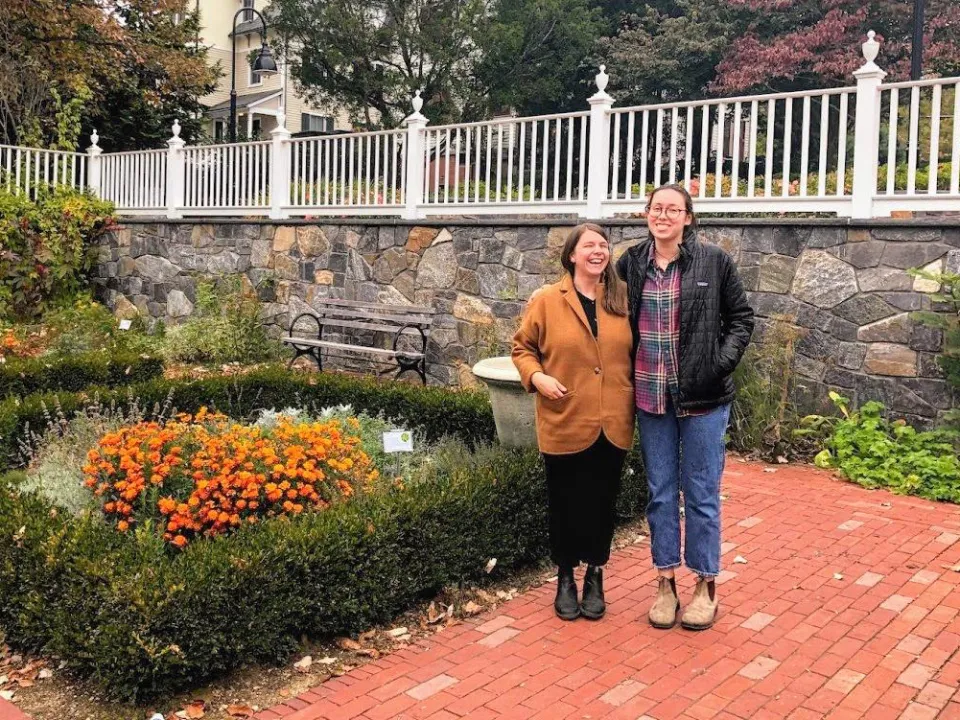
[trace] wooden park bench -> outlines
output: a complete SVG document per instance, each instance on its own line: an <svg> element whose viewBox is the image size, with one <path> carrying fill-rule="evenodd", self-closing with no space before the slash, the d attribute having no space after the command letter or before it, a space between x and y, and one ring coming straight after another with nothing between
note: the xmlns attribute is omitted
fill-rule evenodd
<svg viewBox="0 0 960 720"><path fill-rule="evenodd" d="M426 386L426 356L427 342L435 311L425 307L406 306L323 298L314 300L315 311L298 315L291 324L288 336L281 339L294 348L295 354L289 365L302 356L310 356L316 363L319 370L323 370L322 352L337 356L366 356L381 360L395 361L399 369L395 377L400 377L405 371L415 371ZM373 346L377 336L392 336L392 349ZM301 331L297 324L302 320L311 325L308 332ZM340 336L338 340L329 339L332 332ZM312 324L316 324L316 336L312 337ZM391 372L393 367L379 373ZM323 337L326 328L328 339Z"/></svg>

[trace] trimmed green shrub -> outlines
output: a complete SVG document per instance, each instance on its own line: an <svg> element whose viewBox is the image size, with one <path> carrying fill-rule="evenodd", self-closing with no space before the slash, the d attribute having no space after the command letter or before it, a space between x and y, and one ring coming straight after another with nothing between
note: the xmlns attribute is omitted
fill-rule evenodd
<svg viewBox="0 0 960 720"><path fill-rule="evenodd" d="M91 352L80 355L52 358L15 359L0 365L0 397L23 396L41 392L60 391L77 392L91 385L100 385L110 387L139 383L162 376L164 369L163 361L159 358L126 353L114 355L98 352Z"/></svg>
<svg viewBox="0 0 960 720"><path fill-rule="evenodd" d="M75 519L9 484L0 491L0 619L10 643L62 657L72 669L93 679L118 698L142 701L192 685L249 661L284 661L302 635L317 636L356 632L385 621L448 584L483 575L488 559L497 558L497 572L527 564L545 556L547 536L542 466L537 452L488 447L472 452L463 447L438 453L427 474L408 488L366 497L321 512L247 527L230 537L195 543L182 552L171 552L151 527L123 536L90 514Z"/></svg>
<svg viewBox="0 0 960 720"><path fill-rule="evenodd" d="M288 370L282 366L269 366L247 374L191 380L156 379L122 388L90 387L80 393L42 393L0 402L0 468L14 468L20 463L19 443L28 427L34 433L45 427L52 412L59 406L68 417L96 397L106 404L123 403L133 396L146 408L169 401L181 412L194 412L204 405L236 418L250 417L255 410L315 405L320 408L345 403L357 410L385 416L419 430L423 439L430 442L446 437L457 437L472 445L492 442L496 435L488 397L480 392L451 390L394 383L382 384L370 379L330 373L312 374Z"/></svg>

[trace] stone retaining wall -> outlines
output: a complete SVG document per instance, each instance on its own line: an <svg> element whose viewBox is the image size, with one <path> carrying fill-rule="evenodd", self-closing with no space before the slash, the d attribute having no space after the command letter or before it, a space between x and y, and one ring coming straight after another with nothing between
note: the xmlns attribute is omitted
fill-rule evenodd
<svg viewBox="0 0 960 720"><path fill-rule="evenodd" d="M98 295L112 307L175 323L192 313L197 279L239 273L264 302L264 320L277 336L319 296L401 304L431 305L439 312L428 350L431 382L453 385L473 383L469 367L479 359L506 352L525 300L537 287L558 277L558 253L570 227L533 223L454 222L412 226L392 221L275 225L265 222L127 222L103 241L97 279ZM821 407L828 388L838 388L857 402L878 398L893 411L925 424L960 401L942 378L935 359L943 341L940 332L914 324L909 312L931 307L932 283L908 276L906 267L960 270L960 223L890 221L855 225L842 221L712 221L702 223L701 238L720 245L735 257L759 319L755 340L763 341L778 317L798 326L796 369L802 379L797 394L807 407ZM620 221L608 224L617 255L646 235L645 225Z"/></svg>

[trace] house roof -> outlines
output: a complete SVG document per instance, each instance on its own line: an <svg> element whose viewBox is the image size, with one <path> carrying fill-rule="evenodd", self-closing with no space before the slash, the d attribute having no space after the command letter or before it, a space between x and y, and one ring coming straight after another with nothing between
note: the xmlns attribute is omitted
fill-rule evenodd
<svg viewBox="0 0 960 720"><path fill-rule="evenodd" d="M255 93L244 94L237 97L237 110L248 109L266 101L280 96L281 90L269 90ZM208 108L206 113L210 116L225 116L229 113L230 101L226 100Z"/></svg>

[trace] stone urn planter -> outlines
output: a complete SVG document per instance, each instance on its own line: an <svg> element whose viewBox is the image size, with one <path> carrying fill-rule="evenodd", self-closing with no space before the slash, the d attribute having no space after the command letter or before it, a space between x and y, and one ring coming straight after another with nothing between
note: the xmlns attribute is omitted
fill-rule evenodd
<svg viewBox="0 0 960 720"><path fill-rule="evenodd" d="M472 369L474 375L488 386L498 437L501 444L510 447L537 447L535 424L535 407L533 394L525 391L520 382L520 377L510 357L505 356L486 359L475 364Z"/></svg>

